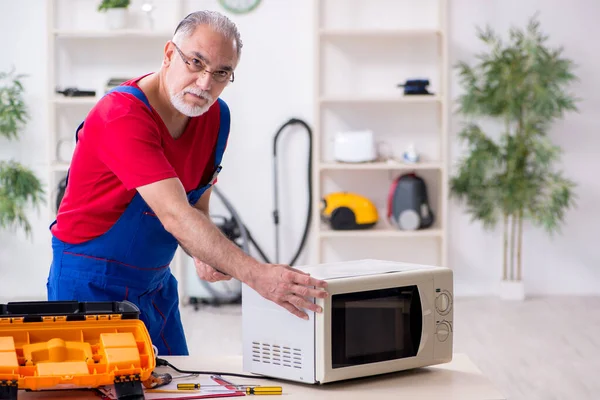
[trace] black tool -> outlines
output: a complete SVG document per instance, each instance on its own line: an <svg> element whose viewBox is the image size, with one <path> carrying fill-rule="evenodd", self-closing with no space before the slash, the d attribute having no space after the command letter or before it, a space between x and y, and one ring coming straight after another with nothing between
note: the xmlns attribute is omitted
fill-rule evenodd
<svg viewBox="0 0 600 400"><path fill-rule="evenodd" d="M396 86L400 87L404 87L404 95L429 95L433 94L428 91L427 87L430 83L428 79L409 79L405 83L401 83Z"/></svg>
<svg viewBox="0 0 600 400"><path fill-rule="evenodd" d="M85 97L92 96L90 97L96 96L96 92L92 90L81 90L77 88L73 87L69 87L62 90L56 89L56 93L62 94L67 97Z"/></svg>

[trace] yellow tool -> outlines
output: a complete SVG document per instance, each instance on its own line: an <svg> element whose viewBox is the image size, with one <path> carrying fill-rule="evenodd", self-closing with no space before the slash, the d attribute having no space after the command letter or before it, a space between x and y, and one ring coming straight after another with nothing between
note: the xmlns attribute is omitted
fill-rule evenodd
<svg viewBox="0 0 600 400"><path fill-rule="evenodd" d="M282 394L282 386L267 386L245 385L232 385L235 389L233 390L240 390L245 391L246 394L258 395L277 394ZM212 388L217 387L226 388L222 385L202 385L198 383L181 383L176 385L179 391L192 390L199 390L202 388L210 387Z"/></svg>
<svg viewBox="0 0 600 400"><path fill-rule="evenodd" d="M354 193L342 192L336 192L327 194L321 201L321 219L330 225L333 230L351 230L372 228L378 221L378 212L374 204L368 198Z"/></svg>
<svg viewBox="0 0 600 400"><path fill-rule="evenodd" d="M181 394L185 392L194 391L200 391L201 387L203 388L210 387L210 389L205 392L221 392L228 389L221 385L211 385L189 384L178 384L178 390L158 389L148 389L144 391L147 393L177 393ZM237 386L233 390L240 390L244 392L248 395L282 395L282 386L251 386L247 387ZM217 387L221 387L220 391Z"/></svg>
<svg viewBox="0 0 600 400"><path fill-rule="evenodd" d="M229 386L234 387L237 389L258 386L256 385L238 385L231 383L226 384L228 385L216 384L209 384L189 383L181 383L177 385L177 390L199 390L202 388L211 387L215 387L226 388Z"/></svg>
<svg viewBox="0 0 600 400"><path fill-rule="evenodd" d="M177 389L180 390L199 390L201 386L201 384L197 383L179 383L181 384L177 384ZM223 386L221 385L209 385L210 386ZM202 385L203 387L208 386L206 385Z"/></svg>
<svg viewBox="0 0 600 400"><path fill-rule="evenodd" d="M256 387L247 387L245 391L247 395L278 395L282 394L282 387L280 386L260 386Z"/></svg>

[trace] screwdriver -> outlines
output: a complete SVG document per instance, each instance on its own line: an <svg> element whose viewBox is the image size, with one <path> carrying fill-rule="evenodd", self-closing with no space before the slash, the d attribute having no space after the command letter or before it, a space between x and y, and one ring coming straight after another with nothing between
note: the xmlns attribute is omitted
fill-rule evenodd
<svg viewBox="0 0 600 400"><path fill-rule="evenodd" d="M225 388L229 387L233 387L237 389L243 389L247 387L253 387L261 385L240 385L229 383L227 385L217 384L210 384L190 383L180 383L176 385L178 390L198 390L202 388L211 387Z"/></svg>
<svg viewBox="0 0 600 400"><path fill-rule="evenodd" d="M255 395L267 395L274 394L272 395L282 394L282 386L257 386L235 385L231 385L237 390L245 390L246 394ZM221 385L203 385L196 383L181 383L177 385L177 390L198 390L202 387L224 387Z"/></svg>
<svg viewBox="0 0 600 400"><path fill-rule="evenodd" d="M261 386L257 387L247 387L245 391L246 391L246 394L251 395L278 395L282 394L282 387L280 386Z"/></svg>

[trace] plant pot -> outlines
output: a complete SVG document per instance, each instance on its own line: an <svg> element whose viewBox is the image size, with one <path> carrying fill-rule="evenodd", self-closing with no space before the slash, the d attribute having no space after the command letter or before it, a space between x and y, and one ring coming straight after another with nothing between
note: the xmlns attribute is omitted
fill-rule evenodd
<svg viewBox="0 0 600 400"><path fill-rule="evenodd" d="M128 13L128 8L112 8L107 10L106 11L106 19L107 27L112 30L124 29L127 25Z"/></svg>
<svg viewBox="0 0 600 400"><path fill-rule="evenodd" d="M512 281L504 280L500 282L499 291L500 298L504 300L510 300L521 301L525 300L525 296L524 281Z"/></svg>

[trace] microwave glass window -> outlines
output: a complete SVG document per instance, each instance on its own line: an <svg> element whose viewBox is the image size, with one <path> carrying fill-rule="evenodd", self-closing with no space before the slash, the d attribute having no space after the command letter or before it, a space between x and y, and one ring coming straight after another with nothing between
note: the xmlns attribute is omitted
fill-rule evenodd
<svg viewBox="0 0 600 400"><path fill-rule="evenodd" d="M422 319L421 302L417 286L411 286L342 294L332 296L332 368L339 368L398 359L416 356L421 341Z"/></svg>

